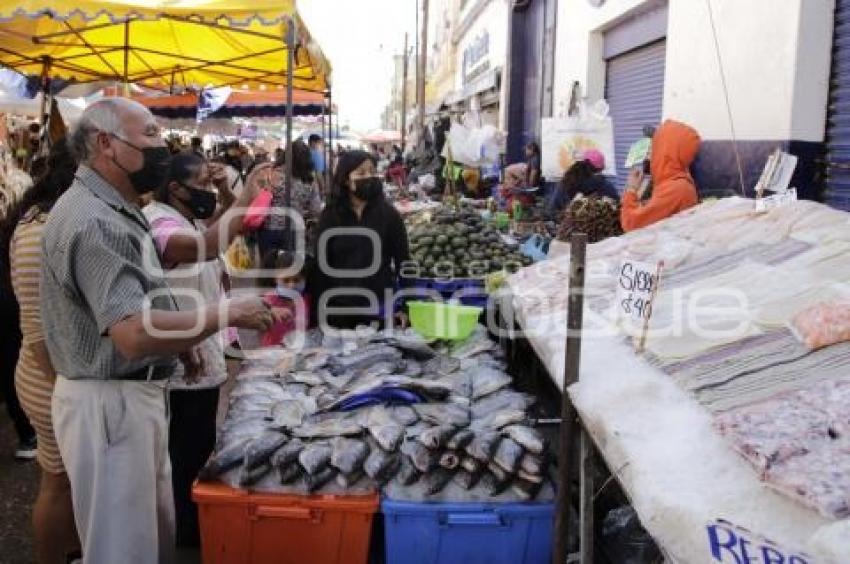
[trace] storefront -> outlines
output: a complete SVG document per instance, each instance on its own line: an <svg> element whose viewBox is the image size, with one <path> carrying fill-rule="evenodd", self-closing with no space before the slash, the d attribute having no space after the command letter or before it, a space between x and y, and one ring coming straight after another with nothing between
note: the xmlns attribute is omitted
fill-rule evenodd
<svg viewBox="0 0 850 564"><path fill-rule="evenodd" d="M455 86L454 92L446 98L446 104L450 110L458 113L475 112L479 115L481 125L491 125L501 128L505 127L502 115L504 92L502 74L507 54L507 32L508 2L504 0L481 0L466 2L460 12L459 22L453 39L456 43Z"/></svg>
<svg viewBox="0 0 850 564"><path fill-rule="evenodd" d="M575 83L580 97L591 103L609 96L614 117L618 165L622 166L623 149L640 135L642 127L635 125L656 116L684 121L698 129L704 143L692 170L703 196L741 194L741 175L746 193L750 194L769 154L778 147L800 157L793 183L804 198L818 198L822 187L817 168L824 149L834 15L832 2L820 2L755 0L744 3L729 1L702 2L643 0L563 0L558 3L558 28L556 37L554 115L566 115ZM610 52L622 40L633 45L617 56ZM738 172L738 155L743 173Z"/></svg>
<svg viewBox="0 0 850 564"><path fill-rule="evenodd" d="M830 205L846 210L850 209L850 113L850 49L850 0L836 0L834 23L833 55L830 85L829 108L826 137L825 198Z"/></svg>

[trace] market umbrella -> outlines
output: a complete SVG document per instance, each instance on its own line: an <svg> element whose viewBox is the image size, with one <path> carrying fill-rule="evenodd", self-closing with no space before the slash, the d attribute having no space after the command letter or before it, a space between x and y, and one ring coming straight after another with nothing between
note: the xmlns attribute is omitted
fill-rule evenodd
<svg viewBox="0 0 850 564"><path fill-rule="evenodd" d="M121 1L63 0L1 0L0 5L0 64L26 75L40 75L47 69L51 77L83 82L113 80L167 89L176 85L197 87L241 85L274 87L286 85L288 50L293 49L292 87L323 93L329 84L330 65L300 19L293 0L125 0ZM294 41L285 41L286 24L294 23Z"/></svg>
<svg viewBox="0 0 850 564"><path fill-rule="evenodd" d="M229 95L223 106L210 115L221 118L232 117L281 117L286 115L287 99L284 90L250 91L233 90ZM195 118L198 107L198 94L189 94L166 96L134 96L133 98L148 107L154 115L172 119ZM320 116L325 112L324 98L322 94L304 90L293 90L293 116Z"/></svg>

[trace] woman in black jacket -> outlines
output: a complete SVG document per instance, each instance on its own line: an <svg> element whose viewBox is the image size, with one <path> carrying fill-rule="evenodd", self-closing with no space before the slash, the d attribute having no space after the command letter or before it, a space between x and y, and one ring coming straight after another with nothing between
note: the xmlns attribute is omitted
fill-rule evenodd
<svg viewBox="0 0 850 564"><path fill-rule="evenodd" d="M382 180L376 171L376 164L370 154L364 151L350 151L340 156L335 172L329 200L319 219L317 267L311 290L314 300L318 323L340 328L352 328L359 324L377 321L384 324L391 321L395 293L400 283L399 273L403 262L409 260L408 238L404 223L398 211L384 197ZM404 314L396 314L396 319L403 324L407 323Z"/></svg>

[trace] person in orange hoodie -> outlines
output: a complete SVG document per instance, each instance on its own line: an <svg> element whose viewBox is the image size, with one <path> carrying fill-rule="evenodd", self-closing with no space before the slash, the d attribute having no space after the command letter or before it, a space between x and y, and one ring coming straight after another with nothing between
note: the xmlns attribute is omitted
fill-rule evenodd
<svg viewBox="0 0 850 564"><path fill-rule="evenodd" d="M697 132L691 127L683 123L667 119L656 131L653 137L650 160L650 171L653 185L651 197L645 202L641 201L645 187L643 182L644 174L642 168L635 168L630 172L621 203L620 219L623 230L627 232L650 225L696 205L698 201L696 185L689 171L689 167L695 158L700 146L701 140Z"/></svg>

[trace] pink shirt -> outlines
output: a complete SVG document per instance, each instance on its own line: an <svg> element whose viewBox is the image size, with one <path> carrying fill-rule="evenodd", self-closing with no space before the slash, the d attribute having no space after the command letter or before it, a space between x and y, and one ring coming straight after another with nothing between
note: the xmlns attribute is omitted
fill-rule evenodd
<svg viewBox="0 0 850 564"><path fill-rule="evenodd" d="M304 309L303 314L305 318L299 322L296 318L297 312L295 305L291 299L279 297L274 290L265 294L263 299L270 307L277 308L286 309L292 312L292 316L275 324L262 336L261 343L263 347L275 346L279 345L287 334L297 328L306 329L309 325L309 318L310 300L308 295L303 295Z"/></svg>

